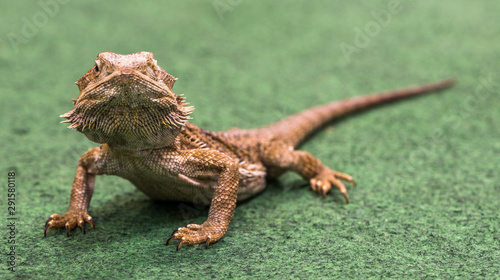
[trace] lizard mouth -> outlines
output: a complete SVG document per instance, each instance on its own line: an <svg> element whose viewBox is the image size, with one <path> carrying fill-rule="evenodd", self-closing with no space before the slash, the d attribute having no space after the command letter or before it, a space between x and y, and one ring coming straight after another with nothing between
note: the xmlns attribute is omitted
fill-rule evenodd
<svg viewBox="0 0 500 280"><path fill-rule="evenodd" d="M137 71L128 71L124 70L114 72L87 87L81 92L80 96L77 100L77 102L94 99L94 100L105 101L117 98L122 99L124 103L139 103L145 99L163 99L171 103L175 104L176 102L175 94L161 81L157 81Z"/></svg>
<svg viewBox="0 0 500 280"><path fill-rule="evenodd" d="M184 106L184 98L173 93L165 86L140 73L113 73L82 91L79 97L75 102L75 108L69 112L60 116L69 119L62 122L71 123L69 127L83 133L92 141L99 143L115 143L120 145L137 146L158 146L160 141L166 142L169 134L176 134L188 119L193 108Z"/></svg>

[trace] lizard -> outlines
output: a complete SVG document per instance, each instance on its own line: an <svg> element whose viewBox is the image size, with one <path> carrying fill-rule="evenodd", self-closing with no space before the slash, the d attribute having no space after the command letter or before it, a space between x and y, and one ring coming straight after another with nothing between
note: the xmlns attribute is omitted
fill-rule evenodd
<svg viewBox="0 0 500 280"><path fill-rule="evenodd" d="M309 135L334 119L378 105L413 96L444 89L454 85L453 79L345 99L310 108L265 127L247 130L234 128L226 131L214 132L200 128L190 122L190 114L194 108L185 102L185 97L172 92L176 79L160 67L151 52L140 52L127 55L105 52L97 55L94 66L75 82L80 91L78 98L73 99L74 109L62 115L65 120L61 123L70 123L69 128L82 133L90 140L101 145L87 151L79 160L71 192L69 208L65 215L52 214L45 223L44 234L45 238L50 228L65 228L68 238L71 230L79 226L84 234L86 222L95 230L94 221L88 212L97 175L114 175L127 179L141 191L154 200L179 201L192 202L197 199L210 207L207 220L201 224L191 224L176 229L166 241L166 246L173 240L178 240L176 250L183 244L192 245L205 244L205 248L221 239L227 230L238 202L249 198L263 191L269 178L276 178L287 171L296 172L309 182L312 190L325 197L332 187L337 188L348 204L346 182L355 187L355 182L350 175L333 170L322 164L320 160L309 153L295 148Z"/></svg>

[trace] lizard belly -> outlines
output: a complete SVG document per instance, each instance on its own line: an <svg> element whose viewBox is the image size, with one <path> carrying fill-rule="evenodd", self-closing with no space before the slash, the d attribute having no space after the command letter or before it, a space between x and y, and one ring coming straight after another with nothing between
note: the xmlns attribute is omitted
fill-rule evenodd
<svg viewBox="0 0 500 280"><path fill-rule="evenodd" d="M117 175L128 180L141 191L151 198L157 200L170 200L181 201L204 205L210 204L215 189L217 185L217 179L211 180L208 179L202 180L191 178L187 181L184 176L172 173L165 172L159 173L152 172L150 168L142 168L136 166L132 169ZM238 201L245 200L263 191L266 185L265 171L255 166L247 166L245 167L240 167L239 172Z"/></svg>
<svg viewBox="0 0 500 280"><path fill-rule="evenodd" d="M210 204L216 184L216 181L210 184L196 185L188 183L179 179L166 176L161 176L150 174L152 176L148 178L142 177L126 178L131 182L141 191L151 198L157 200L176 201L180 201L204 205Z"/></svg>
<svg viewBox="0 0 500 280"><path fill-rule="evenodd" d="M190 202L198 204L209 204L216 186L216 180L204 179L195 184L180 177L175 162L164 156L162 152L149 151L143 154L121 153L114 153L106 145L102 148L101 157L95 165L101 174L115 175L128 180L141 191L154 200L179 201ZM196 178L191 181L196 181Z"/></svg>
<svg viewBox="0 0 500 280"><path fill-rule="evenodd" d="M238 201L242 201L247 199L263 191L266 185L266 172L265 168L261 165L257 164L241 164L239 170L239 175L238 198L237 196Z"/></svg>
<svg viewBox="0 0 500 280"><path fill-rule="evenodd" d="M214 191L217 186L217 178L191 178L175 172L169 171L168 167L164 166L160 168L155 164L151 165L144 161L136 159L126 161L129 163L125 169L122 165L121 171L113 174L128 180L141 191L151 198L156 200L177 201L181 201L204 205L209 205L212 199ZM239 173L239 182L237 194L239 201L245 200L263 191L266 185L266 172L264 166L257 164L245 164L240 164Z"/></svg>

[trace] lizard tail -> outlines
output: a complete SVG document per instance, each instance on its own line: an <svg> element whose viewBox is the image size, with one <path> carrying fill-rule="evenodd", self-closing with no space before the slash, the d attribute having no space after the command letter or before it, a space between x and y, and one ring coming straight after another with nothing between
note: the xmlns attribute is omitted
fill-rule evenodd
<svg viewBox="0 0 500 280"><path fill-rule="evenodd" d="M349 98L344 100L336 101L310 108L263 128L259 129L261 135L267 135L271 137L278 137L284 140L288 144L295 147L316 130L333 120L340 117L379 105L422 94L445 89L452 86L456 81L453 79L447 79L438 82L419 85L361 96Z"/></svg>

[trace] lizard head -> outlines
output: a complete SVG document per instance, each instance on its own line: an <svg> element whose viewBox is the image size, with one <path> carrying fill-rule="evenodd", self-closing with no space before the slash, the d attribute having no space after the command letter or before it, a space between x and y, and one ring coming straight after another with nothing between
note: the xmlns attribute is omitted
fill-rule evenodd
<svg viewBox="0 0 500 280"><path fill-rule="evenodd" d="M98 54L95 64L84 76L78 79L76 83L80 91L78 98L74 100L75 109L60 116L68 119L64 123L71 123L69 127L83 133L92 141L99 143L106 143L136 150L163 147L172 143L184 124L188 119L193 107L188 107L182 96L173 93L172 88L176 79L159 66L151 53L147 52L140 52L128 55L123 55L107 52Z"/></svg>

